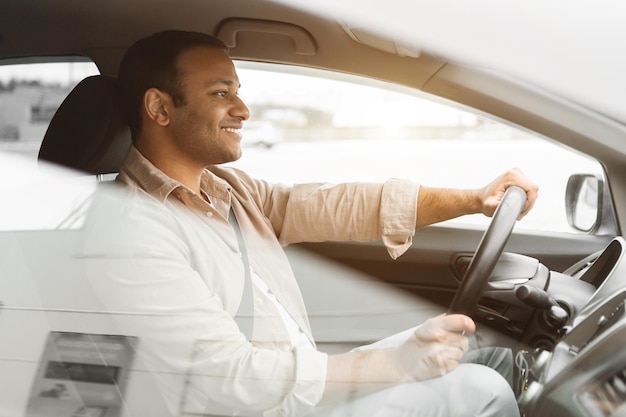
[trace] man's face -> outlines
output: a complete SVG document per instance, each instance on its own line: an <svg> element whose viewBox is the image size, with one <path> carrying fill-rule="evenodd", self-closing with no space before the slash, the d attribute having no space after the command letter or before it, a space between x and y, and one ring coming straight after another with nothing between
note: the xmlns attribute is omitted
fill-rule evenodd
<svg viewBox="0 0 626 417"><path fill-rule="evenodd" d="M240 147L242 122L249 118L249 110L238 95L239 81L234 65L226 53L216 48L206 47L198 47L187 50L180 55L177 62L184 99L184 105L174 108L171 120L171 130L175 143L190 163L203 166L225 163L239 159L241 155Z"/></svg>

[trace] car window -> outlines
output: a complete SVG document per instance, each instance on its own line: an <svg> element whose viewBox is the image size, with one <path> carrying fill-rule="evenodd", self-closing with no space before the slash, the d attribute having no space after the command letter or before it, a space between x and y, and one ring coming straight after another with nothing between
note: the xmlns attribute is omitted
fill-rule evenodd
<svg viewBox="0 0 626 417"><path fill-rule="evenodd" d="M510 168L518 167L540 186L540 195L534 209L516 226L530 229L561 232L575 232L567 222L564 200L566 184L572 174L580 173L602 175L601 165L595 160L532 133L470 112L457 109L413 90L357 77L276 65L237 62L238 73L242 86L240 94L250 109L252 117L243 128L243 157L233 164L256 177L289 184L303 182L383 181L389 178L405 178L429 186L469 188L481 187ZM467 224L487 224L489 219L481 215L470 215L452 221Z"/></svg>
<svg viewBox="0 0 626 417"><path fill-rule="evenodd" d="M20 204L4 204L0 210L0 231L23 230L77 229L81 226L96 185L95 177L75 177L61 169L37 162L37 155L44 135L52 117L63 100L77 83L87 76L100 73L93 62L61 62L57 62L8 64L0 62L0 171L5 179L0 189L5 200Z"/></svg>
<svg viewBox="0 0 626 417"><path fill-rule="evenodd" d="M73 60L64 61L60 58L56 58L54 62L8 63L0 62L0 151L5 151L23 154L36 157L38 151L45 132L52 117L63 100L78 82L90 75L94 75L100 73L94 63Z"/></svg>

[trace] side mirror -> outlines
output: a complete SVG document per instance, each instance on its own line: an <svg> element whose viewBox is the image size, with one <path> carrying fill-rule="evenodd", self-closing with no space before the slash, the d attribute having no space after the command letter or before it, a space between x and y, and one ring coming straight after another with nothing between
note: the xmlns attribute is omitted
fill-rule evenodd
<svg viewBox="0 0 626 417"><path fill-rule="evenodd" d="M601 176L590 174L573 174L568 180L565 199L567 220L570 226L577 230L587 233L615 233L615 222L609 195L608 190Z"/></svg>

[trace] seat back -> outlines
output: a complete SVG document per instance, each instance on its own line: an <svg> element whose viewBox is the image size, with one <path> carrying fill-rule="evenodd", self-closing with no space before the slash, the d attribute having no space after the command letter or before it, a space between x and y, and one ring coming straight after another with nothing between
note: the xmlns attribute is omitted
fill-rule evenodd
<svg viewBox="0 0 626 417"><path fill-rule="evenodd" d="M39 153L39 160L49 161L60 165L91 174L108 174L117 172L131 144L131 133L118 101L115 77L96 75L84 79L77 85L61 104L51 121L43 140Z"/></svg>

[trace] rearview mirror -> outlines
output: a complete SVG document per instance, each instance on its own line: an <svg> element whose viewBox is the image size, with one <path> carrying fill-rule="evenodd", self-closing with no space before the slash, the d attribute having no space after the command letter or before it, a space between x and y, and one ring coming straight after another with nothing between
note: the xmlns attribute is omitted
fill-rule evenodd
<svg viewBox="0 0 626 417"><path fill-rule="evenodd" d="M615 225L607 189L601 176L590 174L573 174L568 180L565 199L567 220L570 226L577 230L587 233L608 232L613 232Z"/></svg>

